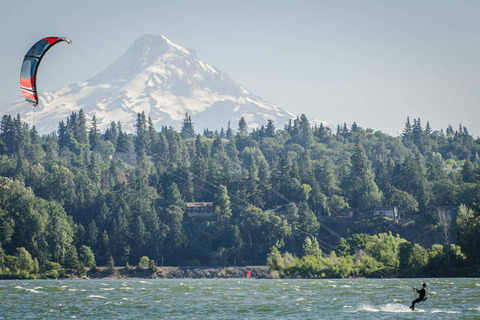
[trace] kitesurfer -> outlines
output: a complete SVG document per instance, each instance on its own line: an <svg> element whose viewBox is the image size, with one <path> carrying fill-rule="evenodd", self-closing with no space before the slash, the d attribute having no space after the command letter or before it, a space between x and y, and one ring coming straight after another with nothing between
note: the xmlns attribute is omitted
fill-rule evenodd
<svg viewBox="0 0 480 320"><path fill-rule="evenodd" d="M416 299L412 301L412 303L410 307L413 311L415 308L415 304L427 300L426 294L427 292L427 287L426 283L423 283L423 288L419 290L417 288L413 288L414 292L419 293L419 298Z"/></svg>

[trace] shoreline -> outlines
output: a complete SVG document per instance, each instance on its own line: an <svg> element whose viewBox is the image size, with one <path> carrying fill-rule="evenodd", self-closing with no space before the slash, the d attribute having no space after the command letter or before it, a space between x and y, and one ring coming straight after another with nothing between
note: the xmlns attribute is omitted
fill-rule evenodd
<svg viewBox="0 0 480 320"><path fill-rule="evenodd" d="M134 267L127 269L124 267L116 267L116 272L113 274L109 274L106 267L99 267L97 271L88 272L86 276L78 279L199 279L246 278L250 270L250 278L267 279L276 278L272 275L270 267L266 266L226 266L222 267L208 266L203 267L181 266L175 267L169 266L167 267L156 267L156 271L149 268L140 268Z"/></svg>
<svg viewBox="0 0 480 320"><path fill-rule="evenodd" d="M23 276L19 274L15 275L6 275L0 276L0 280L61 280L81 280L136 279L240 279L244 278L261 279L321 279L319 278L286 277L280 275L278 271L273 270L268 266L173 266L155 267L155 269L133 267L129 268L123 267L115 267L115 273L111 274L108 270L108 268L103 266L93 270L88 270L85 275L77 275L70 273L67 274L63 273L56 277L46 276ZM463 276L453 278L479 278L476 276ZM368 279L365 277L357 277L353 279ZM341 279L339 278L320 278L323 279ZM372 279L381 279L374 276ZM400 278L404 280L410 278Z"/></svg>
<svg viewBox="0 0 480 320"><path fill-rule="evenodd" d="M219 279L223 278L227 279L238 278L274 279L279 278L277 273L267 266L172 266L156 267L153 269L149 267L142 268L136 267L115 267L115 273L109 272L108 267L102 266L95 269L86 270L85 274L81 275L67 270L55 270L57 273L49 274L30 274L26 273L8 274L0 274L0 280L40 280L45 279L70 280L79 280L83 279L87 280L104 279Z"/></svg>

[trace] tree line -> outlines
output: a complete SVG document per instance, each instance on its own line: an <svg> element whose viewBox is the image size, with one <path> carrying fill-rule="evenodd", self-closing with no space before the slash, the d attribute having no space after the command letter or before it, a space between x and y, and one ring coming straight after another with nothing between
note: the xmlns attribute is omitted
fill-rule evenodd
<svg viewBox="0 0 480 320"><path fill-rule="evenodd" d="M157 130L149 117L142 113L137 114L135 132L127 133L118 122L112 122L102 133L94 115L89 121L82 109L61 122L57 132L41 135L18 116L3 115L0 124L0 271L4 276L29 277L41 276L56 277L70 272L85 273L85 267L137 265L143 257L155 265L189 265L270 264L285 275L347 276L372 275L379 270L388 270L411 276L421 274L462 275L478 273L479 266L480 140L473 137L465 127L435 131L427 124L423 127L420 119L407 119L402 136L395 137L354 124L338 126L336 132L324 125L312 125L304 114L279 129L272 120L249 132L247 122L242 117L234 130L228 123L225 129L196 133L190 115L186 114L180 131L164 126ZM186 202L214 201L214 216L191 218L185 215ZM380 206L395 206L401 219L374 218L371 211ZM351 226L339 234L333 231L348 214L353 215ZM334 272L327 269L339 267L333 262L343 260L350 271ZM445 216L440 214L439 207L457 207ZM438 262L444 265L441 273L431 265ZM362 238L362 245L354 244L356 237ZM393 256L392 260L382 261L385 255ZM383 250L389 254L375 254L376 250ZM395 245L386 245L391 236Z"/></svg>

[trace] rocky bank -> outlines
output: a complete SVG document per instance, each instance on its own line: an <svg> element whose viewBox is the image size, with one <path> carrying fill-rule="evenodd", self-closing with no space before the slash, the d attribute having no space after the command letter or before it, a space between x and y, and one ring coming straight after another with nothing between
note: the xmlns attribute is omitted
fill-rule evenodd
<svg viewBox="0 0 480 320"><path fill-rule="evenodd" d="M124 267L117 267L116 271L113 275L108 272L106 268L99 268L96 272L90 271L87 277L92 279L99 278L110 278L114 279L133 278L167 279L186 278L194 279L215 278L246 278L249 270L250 272L250 278L274 278L268 266L249 266L207 267L192 267L184 266L182 267L157 267L157 270L153 270L149 268L140 268L134 267L128 269Z"/></svg>

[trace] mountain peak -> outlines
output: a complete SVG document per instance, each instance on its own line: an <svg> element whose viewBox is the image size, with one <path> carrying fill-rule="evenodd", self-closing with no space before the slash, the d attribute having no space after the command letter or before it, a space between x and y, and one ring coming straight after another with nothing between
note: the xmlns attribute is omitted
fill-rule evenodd
<svg viewBox="0 0 480 320"><path fill-rule="evenodd" d="M163 35L144 34L136 40L132 46L146 46L150 47L163 46L168 48L172 50L177 50L182 52L185 54L193 54L193 51L176 44Z"/></svg>
<svg viewBox="0 0 480 320"><path fill-rule="evenodd" d="M182 54L189 55L194 54L192 50L189 50L181 46L174 43L166 37L162 35L157 35L145 34L138 38L129 48L126 53L135 53L140 57L148 60L148 58L153 59L157 58L162 55L168 52L181 52Z"/></svg>
<svg viewBox="0 0 480 320"><path fill-rule="evenodd" d="M162 35L157 35L145 34L140 37L127 49L125 53L106 69L89 80L89 84L94 85L104 83L110 83L117 84L123 81L127 81L133 76L152 65L159 62L159 60L168 56L168 58L176 57L181 59L190 56L196 60L196 55L194 51L185 48L174 43Z"/></svg>

